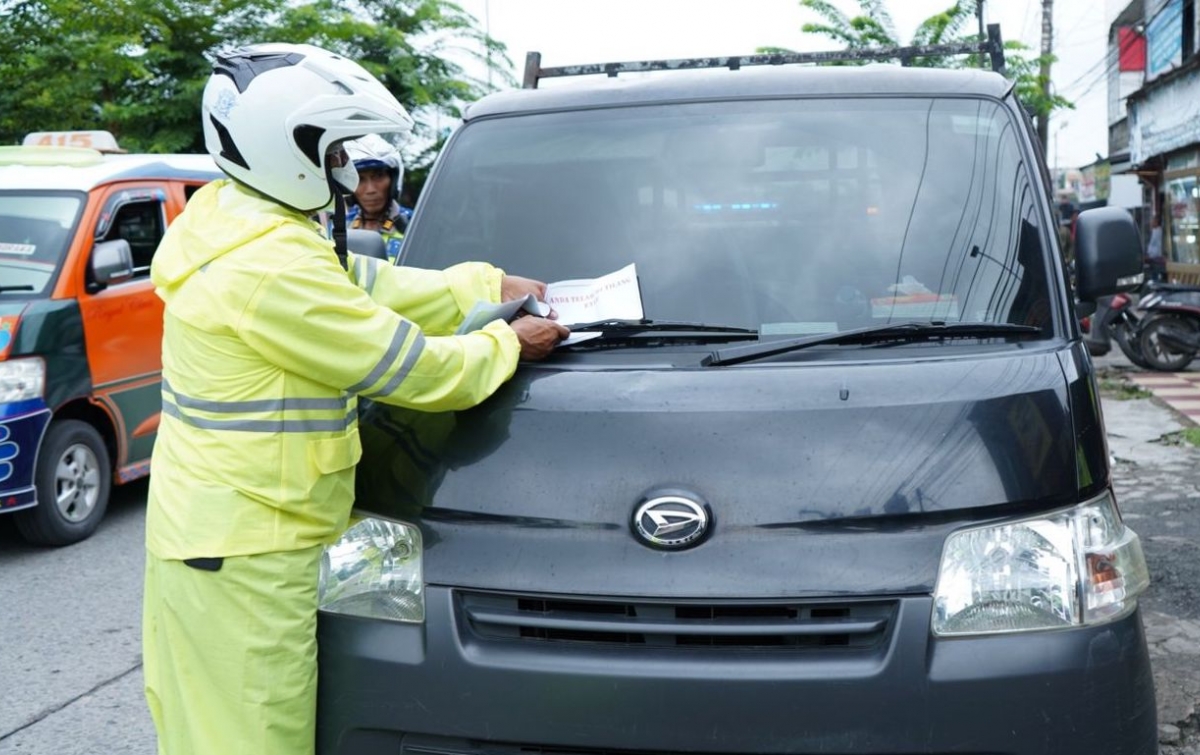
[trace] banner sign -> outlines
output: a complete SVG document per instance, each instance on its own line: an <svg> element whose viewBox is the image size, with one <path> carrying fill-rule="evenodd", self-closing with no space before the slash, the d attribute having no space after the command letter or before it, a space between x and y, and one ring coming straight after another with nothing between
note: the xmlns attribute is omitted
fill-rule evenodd
<svg viewBox="0 0 1200 755"><path fill-rule="evenodd" d="M1148 80L1157 76L1179 65L1182 61L1182 32L1183 0L1170 0L1146 27L1147 51L1146 76Z"/></svg>

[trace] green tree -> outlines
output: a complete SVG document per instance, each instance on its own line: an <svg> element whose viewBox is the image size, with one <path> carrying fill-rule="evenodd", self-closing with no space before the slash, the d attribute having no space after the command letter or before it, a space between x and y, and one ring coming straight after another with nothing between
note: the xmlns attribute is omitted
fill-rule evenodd
<svg viewBox="0 0 1200 755"><path fill-rule="evenodd" d="M819 21L806 23L801 27L804 33L821 35L847 49L867 49L902 46L884 0L857 0L859 14L848 16L827 0L800 0L800 5L818 15ZM1014 81L1018 96L1028 111L1039 119L1046 119L1055 110L1074 107L1073 103L1058 95L1045 96L1040 71L1041 57L1028 58L1020 53L1027 48L1018 41L1006 42L1006 75ZM922 21L908 46L937 45L974 41L979 38L969 30L975 18L975 3L971 0L957 0L952 6ZM979 56L932 56L912 59L911 65L930 67L963 67L980 65ZM778 48L762 48L762 52L791 52ZM869 61L845 63L861 65Z"/></svg>
<svg viewBox="0 0 1200 755"><path fill-rule="evenodd" d="M463 65L474 58L504 83L513 83L503 45L487 37L470 14L448 0L110 0L0 0L0 81L0 144L16 143L31 130L106 129L114 133L124 149L155 152L203 152L198 103L216 51L241 44L274 41L316 44L359 61L382 81L413 114L418 126L408 157L417 176L432 158L441 139L437 123L459 117L462 105L488 92L488 82L466 75Z"/></svg>

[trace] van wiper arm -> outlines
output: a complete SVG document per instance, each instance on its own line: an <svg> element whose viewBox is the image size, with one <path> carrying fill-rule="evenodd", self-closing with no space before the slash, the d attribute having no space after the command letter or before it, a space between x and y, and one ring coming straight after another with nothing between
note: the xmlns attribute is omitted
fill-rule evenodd
<svg viewBox="0 0 1200 755"><path fill-rule="evenodd" d="M682 321L635 319L609 319L569 326L572 332L591 332L595 331L619 333L623 335L644 332L665 332L669 331L747 334L757 335L757 330L739 327Z"/></svg>
<svg viewBox="0 0 1200 755"><path fill-rule="evenodd" d="M591 349L659 346L668 343L705 343L754 340L760 338L757 330L739 327L680 321L668 321L611 319L569 326L573 337L577 334L588 334L576 342L560 345L559 349Z"/></svg>
<svg viewBox="0 0 1200 755"><path fill-rule="evenodd" d="M0 285L0 293L23 291L35 291L34 286L26 284L24 285L10 285L6 286Z"/></svg>
<svg viewBox="0 0 1200 755"><path fill-rule="evenodd" d="M883 325L826 334L750 344L717 350L702 360L701 366L720 366L737 364L800 350L819 345L865 344L892 341L898 343L949 338L983 338L999 336L1030 335L1041 333L1041 329L1034 326L1005 323L966 322L952 323L933 321Z"/></svg>

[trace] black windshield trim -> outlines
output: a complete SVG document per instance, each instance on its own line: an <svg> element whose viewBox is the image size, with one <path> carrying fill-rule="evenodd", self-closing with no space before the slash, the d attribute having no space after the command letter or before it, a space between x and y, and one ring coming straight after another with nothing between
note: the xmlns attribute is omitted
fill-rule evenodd
<svg viewBox="0 0 1200 755"><path fill-rule="evenodd" d="M644 332L692 332L709 333L758 334L758 330L742 327L694 322L641 319L641 320L610 319L570 325L571 332L617 332L625 334Z"/></svg>
<svg viewBox="0 0 1200 755"><path fill-rule="evenodd" d="M606 331L601 336L570 344L557 346L557 351L583 351L630 347L643 348L653 348L670 345L723 343L731 341L758 340L758 334L754 332L713 332L691 331L663 332L630 332Z"/></svg>
<svg viewBox="0 0 1200 755"><path fill-rule="evenodd" d="M931 322L911 322L876 326L825 334L743 345L715 351L702 360L701 366L727 366L797 351L814 346L871 343L892 340L900 342L948 338L987 338L1043 334L1042 329L1034 326L1006 323L987 323L967 322L953 323Z"/></svg>

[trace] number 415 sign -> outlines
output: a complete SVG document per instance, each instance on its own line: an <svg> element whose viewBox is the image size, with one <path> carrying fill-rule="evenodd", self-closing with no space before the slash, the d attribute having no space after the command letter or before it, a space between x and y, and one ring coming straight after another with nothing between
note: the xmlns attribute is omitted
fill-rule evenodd
<svg viewBox="0 0 1200 755"><path fill-rule="evenodd" d="M26 135L23 141L23 146L61 147L89 148L104 152L122 152L114 136L109 131L94 130L90 131L69 131L35 132Z"/></svg>

